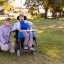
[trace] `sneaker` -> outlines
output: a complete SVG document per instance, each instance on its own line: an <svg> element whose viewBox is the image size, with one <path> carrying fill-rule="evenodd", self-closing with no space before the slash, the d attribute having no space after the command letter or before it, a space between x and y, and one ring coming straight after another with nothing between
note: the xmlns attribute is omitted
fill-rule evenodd
<svg viewBox="0 0 64 64"><path fill-rule="evenodd" d="M29 48L30 52L31 51L35 50L33 48Z"/></svg>
<svg viewBox="0 0 64 64"><path fill-rule="evenodd" d="M28 50L28 46L24 46L24 49L27 50Z"/></svg>

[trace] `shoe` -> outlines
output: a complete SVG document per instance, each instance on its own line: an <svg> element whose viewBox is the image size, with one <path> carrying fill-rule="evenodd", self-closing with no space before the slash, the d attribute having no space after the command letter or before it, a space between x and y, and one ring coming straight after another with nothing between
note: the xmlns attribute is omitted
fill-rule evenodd
<svg viewBox="0 0 64 64"><path fill-rule="evenodd" d="M30 52L31 51L35 50L33 48L29 48Z"/></svg>
<svg viewBox="0 0 64 64"><path fill-rule="evenodd" d="M28 50L28 46L24 46L24 49L27 50Z"/></svg>

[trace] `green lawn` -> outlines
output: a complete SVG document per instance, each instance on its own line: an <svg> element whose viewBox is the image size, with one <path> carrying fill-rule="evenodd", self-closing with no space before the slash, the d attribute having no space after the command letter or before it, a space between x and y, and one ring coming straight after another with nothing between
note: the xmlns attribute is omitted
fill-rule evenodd
<svg viewBox="0 0 64 64"><path fill-rule="evenodd" d="M49 20L51 19L47 20L43 20L41 19L40 21L40 18L37 22L37 20L33 21L33 20L31 21L35 24L34 25L33 27L39 30L36 31L37 42L38 46L38 53L34 53L36 54L34 56L29 54L24 54L19 57L16 56L16 54L12 54L5 52L1 52L0 55L0 64L64 64L64 19L54 20ZM11 41L13 43L14 43L14 39L12 34Z"/></svg>

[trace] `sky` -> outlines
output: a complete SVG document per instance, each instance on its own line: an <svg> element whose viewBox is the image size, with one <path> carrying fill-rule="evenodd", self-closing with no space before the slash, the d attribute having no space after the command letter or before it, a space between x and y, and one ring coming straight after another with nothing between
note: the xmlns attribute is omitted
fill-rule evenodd
<svg viewBox="0 0 64 64"><path fill-rule="evenodd" d="M16 6L24 8L26 7L24 5L26 0L15 0L15 2L10 4L14 5L12 6ZM10 1L12 0L8 0Z"/></svg>
<svg viewBox="0 0 64 64"><path fill-rule="evenodd" d="M13 4L12 2L11 5L20 7L25 8L25 6L24 5L26 0L15 0ZM41 8L38 10L42 13L45 13L45 10L42 8ZM12 0L8 0L10 1Z"/></svg>

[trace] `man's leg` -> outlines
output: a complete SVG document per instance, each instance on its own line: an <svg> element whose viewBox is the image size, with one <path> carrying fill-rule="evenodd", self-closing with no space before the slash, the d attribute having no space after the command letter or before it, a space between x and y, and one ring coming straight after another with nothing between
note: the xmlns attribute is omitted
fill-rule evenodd
<svg viewBox="0 0 64 64"><path fill-rule="evenodd" d="M28 45L30 50L33 50L32 46L33 42L33 39L32 32L29 32L29 37L30 37Z"/></svg>
<svg viewBox="0 0 64 64"><path fill-rule="evenodd" d="M29 34L26 32L22 32L23 35L25 39L24 42L24 49L29 49L27 48L29 41Z"/></svg>

